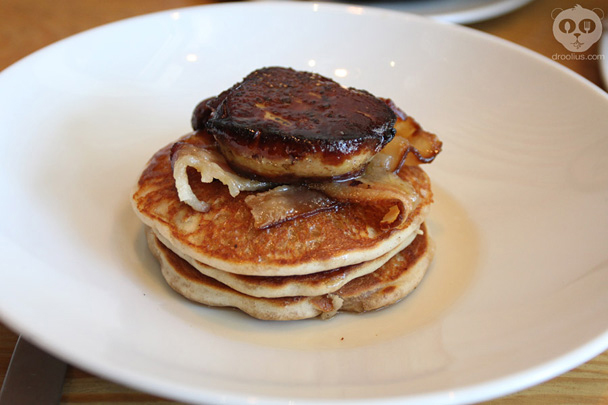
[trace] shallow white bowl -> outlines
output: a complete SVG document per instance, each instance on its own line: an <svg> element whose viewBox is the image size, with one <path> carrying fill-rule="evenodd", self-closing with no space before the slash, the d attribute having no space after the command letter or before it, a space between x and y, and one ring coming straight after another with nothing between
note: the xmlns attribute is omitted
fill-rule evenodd
<svg viewBox="0 0 608 405"><path fill-rule="evenodd" d="M94 373L152 393L189 402L290 404L323 403L468 403L507 394L558 375L602 352L608 345L608 121L608 97L601 90L549 60L500 40L466 29L400 13L342 5L306 3L243 3L175 10L118 22L71 37L30 56L0 73L0 258L0 319L52 353ZM167 287L145 246L142 227L130 209L129 193L144 163L155 151L189 130L190 113L199 100L218 93L257 67L279 65L318 72L383 97L389 97L444 141L444 151L429 168L437 198L428 223L438 245L437 257L424 282L410 298L388 309L364 315L341 314L333 320L281 323L259 322L231 310L207 309L184 300Z"/></svg>

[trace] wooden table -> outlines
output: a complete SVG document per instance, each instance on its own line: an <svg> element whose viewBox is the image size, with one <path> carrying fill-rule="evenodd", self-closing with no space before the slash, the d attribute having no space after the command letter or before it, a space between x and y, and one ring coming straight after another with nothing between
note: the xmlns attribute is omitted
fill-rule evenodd
<svg viewBox="0 0 608 405"><path fill-rule="evenodd" d="M1 0L0 5L0 70L42 47L83 30L120 19L166 9L204 4L212 1L176 0L148 0L144 1L126 0ZM504 38L529 48L549 58L554 55L568 53L553 37L551 11L556 8L569 8L578 3L587 8L599 7L608 17L608 0L537 0L507 15L487 21L471 24L473 28ZM528 404L608 404L608 350L602 354L577 368L552 380L510 396L487 402L486 405ZM75 367L69 366L61 403L116 403L133 404L156 403L174 403L96 377ZM3 380L18 336L0 323L0 380ZM566 60L561 63L599 86L603 86L597 60ZM586 53L597 54L599 50L594 46Z"/></svg>

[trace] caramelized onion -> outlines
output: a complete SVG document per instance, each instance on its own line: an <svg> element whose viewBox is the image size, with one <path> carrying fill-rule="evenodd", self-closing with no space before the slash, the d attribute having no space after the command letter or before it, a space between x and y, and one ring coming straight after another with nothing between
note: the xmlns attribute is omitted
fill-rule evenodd
<svg viewBox="0 0 608 405"><path fill-rule="evenodd" d="M338 202L319 191L313 190L305 186L284 185L276 187L271 190L250 195L245 198L245 202L249 207L254 218L254 224L259 229L264 229L283 222L310 215L337 207Z"/></svg>
<svg viewBox="0 0 608 405"><path fill-rule="evenodd" d="M210 208L207 203L198 199L190 186L187 171L188 166L196 169L201 175L201 181L207 183L217 179L228 187L230 194L234 197L242 191L261 191L244 198L254 218L254 225L259 229L265 229L284 222L338 207L340 204L351 203L382 207L385 211L379 226L384 229L397 228L406 221L409 214L417 205L419 196L408 182L403 181L397 173L404 166L410 166L431 162L441 150L442 144L437 136L422 129L418 123L402 111L390 100L384 100L396 114L397 120L395 125L396 135L380 152L376 154L361 176L354 180L338 182L310 183L304 186L295 184L279 186L266 191L273 184L243 177L236 173L219 150L215 140L206 132L196 146L186 142L178 142L172 147L171 160L176 186L180 200L198 211L207 212Z"/></svg>
<svg viewBox="0 0 608 405"><path fill-rule="evenodd" d="M267 188L270 184L242 177L233 172L223 157L217 150L213 144L195 146L185 142L176 142L173 146L171 152L171 161L176 188L178 192L179 199L190 206L194 209L201 212L208 212L210 208L207 202L199 200L193 191L190 185L187 173L187 168L192 167L198 171L201 175L201 182L205 183L209 183L216 179L228 186L230 194L234 197L242 191L252 191Z"/></svg>
<svg viewBox="0 0 608 405"><path fill-rule="evenodd" d="M268 191L250 195L246 197L245 202L249 207L254 218L254 223L257 228L264 229L290 220L315 214L322 211L336 208L341 204L351 203L386 208L385 214L379 225L382 229L397 228L404 222L417 203L419 197L411 185L401 179L395 174L381 169L377 170L373 169L367 171L363 176L356 180L330 183L316 183L305 185L285 185L276 187Z"/></svg>
<svg viewBox="0 0 608 405"><path fill-rule="evenodd" d="M386 207L386 211L383 219L380 224L382 228L398 228L405 222L409 214L418 203L419 197L411 184L403 180L396 174L376 165L369 165L363 176L355 180L343 182L309 184L308 187L321 191L335 200L342 202Z"/></svg>
<svg viewBox="0 0 608 405"><path fill-rule="evenodd" d="M403 165L411 166L428 163L432 162L440 151L442 147L442 143L435 134L425 131L412 117L408 116L393 103L389 98L384 100L397 115L397 120L394 127L396 131L395 137L375 156L372 164L385 167L389 171L398 171Z"/></svg>
<svg viewBox="0 0 608 405"><path fill-rule="evenodd" d="M279 186L267 191L261 191L268 188L270 184L241 177L232 170L218 150L211 144L202 143L196 146L185 142L177 142L172 149L171 158L175 183L180 200L198 211L207 212L210 208L206 202L199 200L192 190L187 173L187 168L192 167L201 173L201 182L210 183L216 178L228 187L230 194L234 197L242 191L260 191L246 197L245 201L252 213L255 226L261 230L291 220L335 208L344 203L350 203L386 207L386 212L380 224L382 228L395 228L401 225L417 203L418 196L411 185L403 180L396 174L377 166L369 166L363 175L356 180L328 183L316 183L305 185L287 185Z"/></svg>

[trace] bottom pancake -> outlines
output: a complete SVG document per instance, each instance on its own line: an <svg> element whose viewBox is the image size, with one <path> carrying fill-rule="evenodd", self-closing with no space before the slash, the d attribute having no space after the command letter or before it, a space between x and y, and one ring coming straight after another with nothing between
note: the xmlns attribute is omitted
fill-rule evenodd
<svg viewBox="0 0 608 405"><path fill-rule="evenodd" d="M396 254L376 271L352 280L333 293L316 296L303 296L272 298L255 297L239 292L216 280L201 273L189 263L161 243L151 230L147 230L148 245L154 256L159 260L163 276L169 285L177 292L190 300L210 306L237 308L253 317L264 320L294 320L318 317L327 318L331 317L339 311L363 312L381 308L401 300L416 288L421 281L432 260L434 247L423 223L421 233L407 247Z"/></svg>

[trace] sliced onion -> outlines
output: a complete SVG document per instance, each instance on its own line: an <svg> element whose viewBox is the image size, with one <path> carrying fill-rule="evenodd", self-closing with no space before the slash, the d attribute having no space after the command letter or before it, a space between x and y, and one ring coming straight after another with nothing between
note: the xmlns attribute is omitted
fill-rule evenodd
<svg viewBox="0 0 608 405"><path fill-rule="evenodd" d="M411 184L401 179L392 167L399 168L401 163L396 164L397 159L390 153L379 153L368 167L363 175L355 180L340 182L316 183L305 185L283 185L266 191L272 184L241 177L232 170L212 140L208 142L203 140L194 145L186 141L177 142L172 148L171 159L175 183L180 200L198 211L207 212L210 208L209 204L198 199L191 187L187 173L187 168L192 167L200 173L202 182L209 183L216 179L227 186L231 195L235 197L242 191L258 191L258 193L247 196L245 200L253 215L255 227L263 229L291 220L335 208L344 203L351 203L385 207L386 211L380 225L384 228L396 228L403 224L417 204L419 197Z"/></svg>
<svg viewBox="0 0 608 405"><path fill-rule="evenodd" d="M358 204L388 207L380 226L397 228L405 222L409 214L418 204L419 196L411 184L401 179L397 174L388 171L380 166L375 165L368 167L363 175L357 179L345 182L324 183L310 184L309 187L320 191L340 202L356 203Z"/></svg>
<svg viewBox="0 0 608 405"><path fill-rule="evenodd" d="M435 134L425 131L412 117L408 116L401 110L390 100L384 100L397 115L397 120L395 124L396 133L394 138L375 156L373 164L382 166L391 171L398 171L403 165L411 166L428 163L433 161L442 148L442 143Z"/></svg>
<svg viewBox="0 0 608 405"><path fill-rule="evenodd" d="M213 145L199 145L195 146L186 142L178 142L173 145L171 153L171 160L176 187L180 201L184 202L196 210L202 212L208 212L210 208L208 203L198 199L191 187L187 173L187 168L191 167L197 170L201 175L201 182L210 183L215 179L219 180L228 187L230 194L234 197L242 191L252 191L267 188L270 184L250 179L237 175L228 165L224 158Z"/></svg>
<svg viewBox="0 0 608 405"><path fill-rule="evenodd" d="M245 202L249 207L254 218L254 223L257 228L264 229L286 221L310 215L337 207L338 202L319 191L313 190L305 186L284 185L276 187L271 190L250 195L245 198Z"/></svg>

